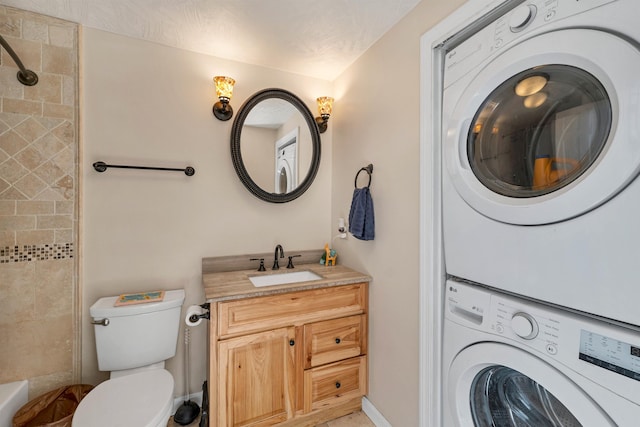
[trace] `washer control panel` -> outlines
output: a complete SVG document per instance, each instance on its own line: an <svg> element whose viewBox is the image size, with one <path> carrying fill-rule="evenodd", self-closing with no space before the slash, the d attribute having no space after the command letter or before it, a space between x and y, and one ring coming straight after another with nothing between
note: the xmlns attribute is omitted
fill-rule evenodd
<svg viewBox="0 0 640 427"><path fill-rule="evenodd" d="M446 282L444 321L459 325L452 329L468 339L469 343L489 341L500 342L525 349L529 352L564 365L578 373L640 405L640 327L612 323L604 319L578 314L562 308L528 300L474 284L461 282L451 279ZM464 332L471 330L478 331L474 333Z"/></svg>
<svg viewBox="0 0 640 427"><path fill-rule="evenodd" d="M561 344L561 319L550 311L538 309L538 304L527 304L504 297L493 294L482 288L453 281L449 281L447 285L446 302L447 311L445 316L456 322L471 327L486 330L494 334L524 343L528 346L550 355L556 355Z"/></svg>
<svg viewBox="0 0 640 427"><path fill-rule="evenodd" d="M523 342L539 351L552 355L556 355L561 345L561 319L550 312L539 311L534 305L530 306L494 296L492 300L489 321L490 328L505 337Z"/></svg>
<svg viewBox="0 0 640 427"><path fill-rule="evenodd" d="M516 335L523 339L530 340L536 338L538 334L539 330L538 324L535 318L528 314L524 312L518 312L513 315L511 319L511 325L512 329Z"/></svg>
<svg viewBox="0 0 640 427"><path fill-rule="evenodd" d="M586 330L581 330L579 358L584 361L635 380L640 382L640 347Z"/></svg>

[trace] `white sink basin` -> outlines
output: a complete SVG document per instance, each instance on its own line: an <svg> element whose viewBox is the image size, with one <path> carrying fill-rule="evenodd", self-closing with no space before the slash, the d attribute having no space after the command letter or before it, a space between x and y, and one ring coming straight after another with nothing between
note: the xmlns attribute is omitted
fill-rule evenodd
<svg viewBox="0 0 640 427"><path fill-rule="evenodd" d="M257 287L271 286L294 283L318 280L322 279L322 277L310 271L304 270L306 271L298 271L256 276L250 276L249 278L253 285Z"/></svg>

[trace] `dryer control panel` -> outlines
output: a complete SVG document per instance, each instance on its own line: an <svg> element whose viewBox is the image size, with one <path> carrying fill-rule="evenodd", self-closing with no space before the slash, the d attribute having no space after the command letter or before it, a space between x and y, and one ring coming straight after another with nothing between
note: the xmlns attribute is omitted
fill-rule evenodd
<svg viewBox="0 0 640 427"><path fill-rule="evenodd" d="M447 52L445 60L444 87L447 87L486 60L527 33L554 21L579 14L617 0L532 0L518 6L473 35L459 45Z"/></svg>
<svg viewBox="0 0 640 427"><path fill-rule="evenodd" d="M448 280L445 295L445 321L450 321L467 328L481 331L492 336L495 341L509 343L563 364L577 373L597 382L633 402L640 404L640 328L627 327L610 323L603 319L582 315L560 308L501 293L493 289L474 284Z"/></svg>

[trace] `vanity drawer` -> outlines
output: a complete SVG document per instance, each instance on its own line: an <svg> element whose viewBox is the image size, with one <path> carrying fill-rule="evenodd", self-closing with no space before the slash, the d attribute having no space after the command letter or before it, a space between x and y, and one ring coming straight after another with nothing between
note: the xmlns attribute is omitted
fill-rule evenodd
<svg viewBox="0 0 640 427"><path fill-rule="evenodd" d="M336 403L342 400L346 400L365 395L367 391L367 360L366 355L319 367L304 371L304 414Z"/></svg>
<svg viewBox="0 0 640 427"><path fill-rule="evenodd" d="M366 333L367 317L365 314L304 325L304 351L305 369L311 368L349 358L356 357L366 352Z"/></svg>
<svg viewBox="0 0 640 427"><path fill-rule="evenodd" d="M367 288L365 283L358 284L338 286L237 300L218 303L218 326L219 338L224 338L236 335L288 326L300 326L306 323L364 313L366 309L367 299Z"/></svg>

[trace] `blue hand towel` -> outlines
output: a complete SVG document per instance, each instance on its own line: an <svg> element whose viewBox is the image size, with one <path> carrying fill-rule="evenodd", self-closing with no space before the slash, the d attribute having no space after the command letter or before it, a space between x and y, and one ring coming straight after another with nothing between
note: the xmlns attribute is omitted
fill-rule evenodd
<svg viewBox="0 0 640 427"><path fill-rule="evenodd" d="M374 230L375 224L373 203L368 186L362 188L356 188L354 191L349 217L349 232L353 234L353 236L361 240L374 240L375 233Z"/></svg>

